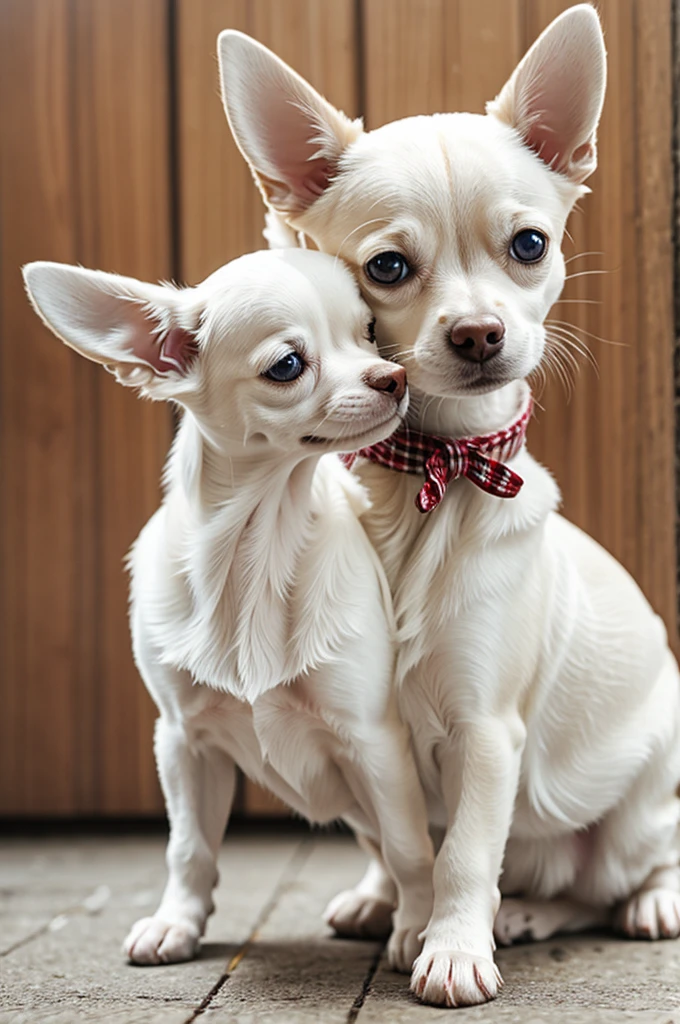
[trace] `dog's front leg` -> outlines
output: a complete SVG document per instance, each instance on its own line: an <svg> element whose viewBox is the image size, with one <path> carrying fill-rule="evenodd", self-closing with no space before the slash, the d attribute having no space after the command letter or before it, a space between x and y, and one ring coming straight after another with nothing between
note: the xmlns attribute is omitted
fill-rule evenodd
<svg viewBox="0 0 680 1024"><path fill-rule="evenodd" d="M161 715L157 722L155 737L156 757L170 824L170 836L167 849L168 880L158 909L153 917L137 920L124 943L124 952L133 963L158 964L188 960L195 956L209 915L213 911L212 892L217 882L216 857L224 833L234 794L236 774L233 760L216 747L205 748L193 739L183 721Z"/></svg>
<svg viewBox="0 0 680 1024"><path fill-rule="evenodd" d="M482 1003L495 997L503 981L493 961L493 925L500 898L497 885L514 806L525 734L523 723L516 716L505 718L487 716L472 722L460 724L438 749L442 788L447 807L448 829L435 863L434 876L434 910L426 931L424 948L414 967L410 988L424 1001L435 1005L460 1006Z"/></svg>
<svg viewBox="0 0 680 1024"><path fill-rule="evenodd" d="M382 859L397 888L397 905L393 918L393 928L388 947L389 961L392 969L409 972L422 944L422 934L432 907L433 848L429 833L425 798L420 784L407 733L400 723L395 722L372 727L371 739L362 746L363 763L369 775L374 801L374 809L380 833Z"/></svg>

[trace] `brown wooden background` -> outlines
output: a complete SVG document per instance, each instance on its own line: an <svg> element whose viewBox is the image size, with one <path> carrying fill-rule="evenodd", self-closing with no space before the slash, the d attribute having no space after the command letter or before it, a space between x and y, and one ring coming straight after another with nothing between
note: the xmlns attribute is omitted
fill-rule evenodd
<svg viewBox="0 0 680 1024"><path fill-rule="evenodd" d="M222 27L242 28L270 46L350 115L364 114L369 127L406 114L459 109L482 110L536 34L569 3L554 0L0 0L0 588L0 814L154 814L162 808L150 749L154 711L132 664L127 629L124 553L158 500L158 477L173 425L167 408L139 402L98 369L62 346L42 328L23 297L19 266L34 258L70 261L138 276L195 282L231 257L261 245L262 207L246 169L229 136L218 97L215 39ZM533 449L554 471L564 491L566 513L605 544L634 573L677 639L673 413L671 0L601 0L610 60L610 81L600 140L601 169L572 224L568 255L601 252L569 263L574 273L597 268L610 273L573 278L555 316L617 344L589 339L600 376L584 365L570 402L560 384L547 388L532 438ZM245 790L245 806L254 811L269 806L257 792Z"/></svg>

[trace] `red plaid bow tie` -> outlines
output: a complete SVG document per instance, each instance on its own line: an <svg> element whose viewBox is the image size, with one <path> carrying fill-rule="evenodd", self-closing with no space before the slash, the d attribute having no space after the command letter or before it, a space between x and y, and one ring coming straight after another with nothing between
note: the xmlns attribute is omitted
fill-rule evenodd
<svg viewBox="0 0 680 1024"><path fill-rule="evenodd" d="M483 490L498 497L509 498L515 497L523 485L523 479L503 463L516 455L524 445L527 428L533 409L533 401L528 388L519 415L511 424L491 434L469 438L454 439L424 434L404 425L386 440L343 457L344 464L351 466L357 457L364 457L375 463L397 471L425 475L425 483L418 493L415 503L420 512L429 512L441 502L450 481L464 476Z"/></svg>

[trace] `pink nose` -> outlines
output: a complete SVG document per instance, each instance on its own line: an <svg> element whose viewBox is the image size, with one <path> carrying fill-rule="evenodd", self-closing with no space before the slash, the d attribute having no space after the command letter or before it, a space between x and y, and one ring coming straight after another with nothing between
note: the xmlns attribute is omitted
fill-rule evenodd
<svg viewBox="0 0 680 1024"><path fill-rule="evenodd" d="M495 316L485 316L472 319L462 319L454 323L450 335L451 343L457 355L468 361L481 363L486 361L499 353L504 343L505 327L503 322Z"/></svg>
<svg viewBox="0 0 680 1024"><path fill-rule="evenodd" d="M372 389L388 393L393 395L397 403L401 402L406 390L406 373L404 368L395 364L392 366L388 365L374 367L366 371L364 378L365 383Z"/></svg>

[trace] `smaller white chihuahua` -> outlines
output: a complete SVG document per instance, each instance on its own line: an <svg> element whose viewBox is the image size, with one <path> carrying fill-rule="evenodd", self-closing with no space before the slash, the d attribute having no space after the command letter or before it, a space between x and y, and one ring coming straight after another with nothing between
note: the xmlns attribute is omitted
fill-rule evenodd
<svg viewBox="0 0 680 1024"><path fill-rule="evenodd" d="M166 467L164 502L139 535L131 554L131 625L136 663L160 713L154 744L170 822L167 885L156 915L136 922L123 947L130 961L146 965L193 958L211 911L217 856L233 798L237 765L308 819L324 823L341 816L380 850L400 893L389 954L393 967L409 971L431 910L432 854L423 795L392 687L393 655L389 590L358 516L368 507L362 490L332 452L352 450L388 436L400 422L408 403L404 369L376 355L372 315L345 266L322 253L283 250L249 254L223 267L195 288L176 289L61 264L34 262L23 270L29 296L48 327L69 345L147 397L177 402L185 412Z"/></svg>

